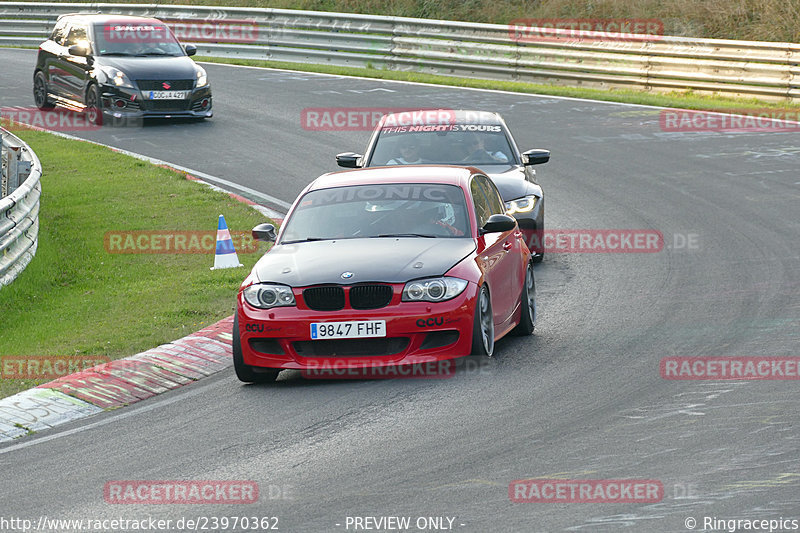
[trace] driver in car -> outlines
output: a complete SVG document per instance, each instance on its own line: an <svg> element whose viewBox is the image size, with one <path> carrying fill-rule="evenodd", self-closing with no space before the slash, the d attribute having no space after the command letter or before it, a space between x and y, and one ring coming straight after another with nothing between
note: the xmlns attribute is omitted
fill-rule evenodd
<svg viewBox="0 0 800 533"><path fill-rule="evenodd" d="M468 148L468 154L461 162L477 162L494 161L500 163L504 163L508 162L508 156L501 151L493 152L486 149L483 136L473 133L468 138L467 146Z"/></svg>
<svg viewBox="0 0 800 533"><path fill-rule="evenodd" d="M411 138L401 139L400 146L400 156L393 158L387 162L387 165L401 165L418 164L422 163L422 159L420 158L419 147L416 141Z"/></svg>
<svg viewBox="0 0 800 533"><path fill-rule="evenodd" d="M459 237L464 236L464 232L455 226L457 217L449 205L437 205L427 209L419 214L417 231L421 233L427 233L438 236L446 236L450 237L455 236Z"/></svg>

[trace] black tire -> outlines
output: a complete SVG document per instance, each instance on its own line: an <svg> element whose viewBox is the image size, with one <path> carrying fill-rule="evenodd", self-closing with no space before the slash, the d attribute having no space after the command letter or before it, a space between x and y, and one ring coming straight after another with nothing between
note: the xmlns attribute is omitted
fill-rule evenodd
<svg viewBox="0 0 800 533"><path fill-rule="evenodd" d="M492 357L494 352L494 326L490 295L487 285L483 285L480 290L476 304L474 317L472 347L472 354L487 357Z"/></svg>
<svg viewBox="0 0 800 533"><path fill-rule="evenodd" d="M39 110L46 110L53 109L55 105L49 98L47 84L43 71L37 71L34 77L34 87L33 91L35 104Z"/></svg>
<svg viewBox="0 0 800 533"><path fill-rule="evenodd" d="M87 90L85 100L86 109L85 110L87 121L92 124L99 125L103 125L103 116L99 93L97 86L92 83Z"/></svg>
<svg viewBox="0 0 800 533"><path fill-rule="evenodd" d="M513 333L520 336L527 336L533 334L535 327L537 308L536 309L535 281L532 263L529 263L526 270L525 282L521 293L520 302L521 314L519 324L514 328Z"/></svg>
<svg viewBox="0 0 800 533"><path fill-rule="evenodd" d="M243 360L240 335L238 325L238 315L235 315L232 334L232 347L234 367L237 378L244 383L266 383L273 382L277 379L280 369L264 368L250 366L245 364Z"/></svg>

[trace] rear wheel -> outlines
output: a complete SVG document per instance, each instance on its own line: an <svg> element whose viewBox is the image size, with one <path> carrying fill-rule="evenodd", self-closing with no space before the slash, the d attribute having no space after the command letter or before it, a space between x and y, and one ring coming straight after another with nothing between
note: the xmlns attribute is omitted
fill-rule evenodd
<svg viewBox="0 0 800 533"><path fill-rule="evenodd" d="M275 381L281 369L263 368L250 366L245 364L243 360L240 335L238 325L238 313L234 319L232 338L232 347L234 367L237 378L241 381L247 383L266 383Z"/></svg>
<svg viewBox="0 0 800 533"><path fill-rule="evenodd" d="M513 331L517 335L523 336L530 335L534 332L536 319L536 310L535 283L533 267L529 262L526 270L525 283L521 295L521 304L520 302L521 312L520 321Z"/></svg>
<svg viewBox="0 0 800 533"><path fill-rule="evenodd" d="M98 125L102 125L103 119L102 111L100 103L99 91L96 85L90 85L87 91L85 101L86 108L85 110L87 121L92 124Z"/></svg>
<svg viewBox="0 0 800 533"><path fill-rule="evenodd" d="M476 305L474 318L472 348L472 354L492 357L494 350L494 324L489 291L487 285L481 287Z"/></svg>
<svg viewBox="0 0 800 533"><path fill-rule="evenodd" d="M43 72L40 71L35 74L34 81L34 93L35 105L41 110L53 109L54 105L49 98L48 93L47 82Z"/></svg>

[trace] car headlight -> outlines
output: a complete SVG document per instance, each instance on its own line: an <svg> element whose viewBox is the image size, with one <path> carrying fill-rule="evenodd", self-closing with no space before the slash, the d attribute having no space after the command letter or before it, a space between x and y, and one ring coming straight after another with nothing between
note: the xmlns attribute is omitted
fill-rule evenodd
<svg viewBox="0 0 800 533"><path fill-rule="evenodd" d="M124 72L116 68L110 67L102 69L103 71L109 79L109 82L118 87L122 87L133 88L133 84Z"/></svg>
<svg viewBox="0 0 800 533"><path fill-rule="evenodd" d="M196 76L197 80L196 85L197 88L204 87L208 85L207 74L205 70L201 67L196 65Z"/></svg>
<svg viewBox="0 0 800 533"><path fill-rule="evenodd" d="M532 211L534 208L537 200L537 196L531 195L525 197L509 201L505 203L507 214L511 215L515 213L523 213Z"/></svg>
<svg viewBox="0 0 800 533"><path fill-rule="evenodd" d="M406 283L402 295L402 301L419 301L438 302L451 299L462 293L468 284L467 280L451 277L438 277L432 278L416 280Z"/></svg>
<svg viewBox="0 0 800 533"><path fill-rule="evenodd" d="M262 309L267 309L275 307L290 306L295 306L296 304L294 296L291 287L285 285L271 284L253 284L244 289L243 294L245 301L251 306Z"/></svg>

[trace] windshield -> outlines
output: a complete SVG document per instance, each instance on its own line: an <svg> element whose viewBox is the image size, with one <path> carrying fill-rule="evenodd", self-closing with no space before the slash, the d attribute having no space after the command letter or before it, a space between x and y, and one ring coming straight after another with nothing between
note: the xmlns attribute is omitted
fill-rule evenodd
<svg viewBox="0 0 800 533"><path fill-rule="evenodd" d="M167 26L162 24L139 24L115 23L112 22L94 25L97 54L104 55L135 56L179 56L184 54L182 47Z"/></svg>
<svg viewBox="0 0 800 533"><path fill-rule="evenodd" d="M469 223L463 191L458 186L435 184L374 184L311 191L302 197L285 227L281 244L314 240L357 238L411 237L436 238L464 237L469 235Z"/></svg>
<svg viewBox="0 0 800 533"><path fill-rule="evenodd" d="M455 124L411 127L386 127L381 130L376 141L368 166L415 164L449 164L466 165L517 164L503 127L499 125L473 124Z"/></svg>

